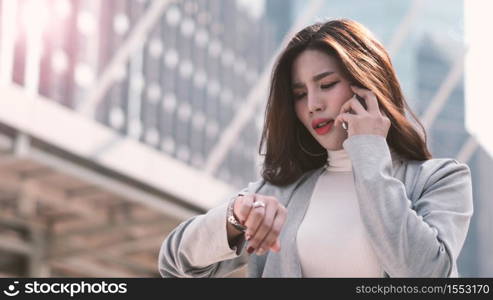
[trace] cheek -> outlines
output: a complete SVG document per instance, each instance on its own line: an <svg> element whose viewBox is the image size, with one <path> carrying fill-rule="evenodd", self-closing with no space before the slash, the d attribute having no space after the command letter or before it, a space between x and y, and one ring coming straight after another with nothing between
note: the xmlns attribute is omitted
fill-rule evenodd
<svg viewBox="0 0 493 300"><path fill-rule="evenodd" d="M337 100L332 102L333 104L334 102L334 108L336 111L340 111L341 107L348 101L349 101L352 96L352 95L351 91L344 90L340 92L334 97Z"/></svg>
<svg viewBox="0 0 493 300"><path fill-rule="evenodd" d="M339 112L341 108L346 101L346 99L340 99L342 100L338 102L335 108L337 112Z"/></svg>

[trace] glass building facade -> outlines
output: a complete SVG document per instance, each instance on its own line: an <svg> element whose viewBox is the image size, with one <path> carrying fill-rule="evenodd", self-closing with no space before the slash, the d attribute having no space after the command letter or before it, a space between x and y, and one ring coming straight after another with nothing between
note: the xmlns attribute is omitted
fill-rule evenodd
<svg viewBox="0 0 493 300"><path fill-rule="evenodd" d="M111 83L99 100L93 116L96 120L125 135L151 146L176 159L197 168L202 168L213 147L246 99L250 90L257 82L277 46L275 29L264 15L253 15L236 1L220 0L185 0L181 1L170 1L144 41L139 43L129 58L113 70ZM54 18L39 20L45 28L40 43L43 48L39 63L39 83L35 88L36 92L75 110L79 109L92 93L99 77L107 70L115 56L124 47L137 26L141 26L153 2L144 0L105 1L93 0L77 1L60 0L56 1L44 1L40 9ZM214 175L229 184L239 186L256 178L255 158L257 153L258 126L253 119L241 132L241 139L232 147ZM33 50L27 46L29 37L27 32L15 40L15 59L12 78L15 83L25 86L29 76L28 59ZM27 10L38 6L32 1L20 0L14 6L21 17L17 19L20 29Z"/></svg>

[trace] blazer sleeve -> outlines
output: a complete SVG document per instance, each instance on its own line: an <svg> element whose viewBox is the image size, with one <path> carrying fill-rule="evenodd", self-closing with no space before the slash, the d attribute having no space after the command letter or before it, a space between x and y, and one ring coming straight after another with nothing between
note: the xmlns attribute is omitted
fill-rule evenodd
<svg viewBox="0 0 493 300"><path fill-rule="evenodd" d="M383 268L390 277L457 277L456 261L466 237L473 209L471 177L469 167L452 159L435 159L424 162L419 166L414 166L418 169L411 195L417 193L412 202L409 198L404 183L392 176L392 161L389 149L385 138L377 135L356 135L347 139L343 144L351 159L353 167L353 174L363 223L369 235L370 241Z"/></svg>
<svg viewBox="0 0 493 300"><path fill-rule="evenodd" d="M229 201L228 201L202 215L195 216L185 221L175 228L166 238L162 244L159 254L158 263L159 271L162 277L224 277L244 266L248 263L248 254L243 249L247 243L242 235L236 246L230 248L227 238L227 218L226 218ZM265 180L261 179L257 181L249 183L248 186L239 192L243 194L253 193L257 193L261 187L265 184ZM236 193L229 198L231 199L239 193Z"/></svg>

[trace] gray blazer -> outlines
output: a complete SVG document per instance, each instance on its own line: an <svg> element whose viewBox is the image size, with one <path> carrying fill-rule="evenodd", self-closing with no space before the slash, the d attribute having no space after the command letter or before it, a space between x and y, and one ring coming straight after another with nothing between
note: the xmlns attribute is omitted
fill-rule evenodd
<svg viewBox="0 0 493 300"><path fill-rule="evenodd" d="M345 140L343 146L352 161L353 175L362 220L371 244L384 271L382 277L459 277L456 262L465 240L473 210L471 178L468 166L453 159L432 159L425 161L405 161L389 149L384 137L376 135L355 135ZM275 196L288 208L288 217L280 235L281 249L280 253L268 252L262 256L250 255L244 249L246 244L243 239L233 250L228 245L226 229L226 214L228 201L202 215L196 216L182 223L170 233L164 241L160 250L158 267L162 277L223 277L247 264L249 277L303 277L296 245L296 234L307 210L316 181L324 168L320 168L306 173L294 183L284 187L275 186L263 180L251 183L240 192Z"/></svg>

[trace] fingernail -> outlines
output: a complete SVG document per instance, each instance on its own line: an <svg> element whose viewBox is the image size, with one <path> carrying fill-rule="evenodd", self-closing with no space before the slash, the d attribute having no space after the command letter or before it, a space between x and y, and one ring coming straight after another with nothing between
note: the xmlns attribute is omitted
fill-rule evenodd
<svg viewBox="0 0 493 300"><path fill-rule="evenodd" d="M253 253L255 249L252 247L248 247L247 251L249 254Z"/></svg>
<svg viewBox="0 0 493 300"><path fill-rule="evenodd" d="M245 237L246 241L248 241L252 238L251 237L248 233Z"/></svg>

